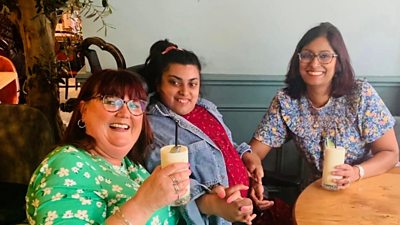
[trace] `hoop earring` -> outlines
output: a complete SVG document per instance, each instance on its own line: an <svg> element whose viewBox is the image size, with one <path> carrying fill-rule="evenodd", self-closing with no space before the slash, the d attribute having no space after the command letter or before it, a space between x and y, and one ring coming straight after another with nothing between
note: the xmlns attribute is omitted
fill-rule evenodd
<svg viewBox="0 0 400 225"><path fill-rule="evenodd" d="M80 120L78 120L77 124L79 128L83 129L84 127L85 129L86 125L84 121Z"/></svg>

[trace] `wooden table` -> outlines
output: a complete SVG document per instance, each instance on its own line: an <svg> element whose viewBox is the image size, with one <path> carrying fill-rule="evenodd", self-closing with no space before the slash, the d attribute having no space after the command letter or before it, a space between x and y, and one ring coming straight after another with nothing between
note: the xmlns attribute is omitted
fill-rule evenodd
<svg viewBox="0 0 400 225"><path fill-rule="evenodd" d="M400 168L394 168L387 173L352 183L350 187L344 190L338 191L329 191L322 188L320 179L309 185L301 194L297 200L295 205L294 214L295 224L300 225L351 225L355 224L360 225L400 225Z"/></svg>

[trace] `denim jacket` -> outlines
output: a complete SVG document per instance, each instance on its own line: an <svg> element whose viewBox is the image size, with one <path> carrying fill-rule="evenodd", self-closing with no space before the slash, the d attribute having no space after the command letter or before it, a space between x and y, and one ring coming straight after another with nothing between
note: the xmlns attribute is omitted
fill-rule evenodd
<svg viewBox="0 0 400 225"><path fill-rule="evenodd" d="M187 146L189 150L189 156L190 168L192 172L191 177L190 189L191 201L186 205L180 209L183 216L188 224L203 225L226 225L231 223L220 217L214 216L208 216L201 213L196 204L195 200L204 194L210 191L211 187L219 184L228 187L228 180L225 162L221 151L213 141L204 133L194 125L181 116L175 113L160 102L156 102L148 107L148 118L152 127L154 135L154 145L148 156L146 156L146 166L149 171L153 171L156 166L160 164L160 148L165 145L175 144L175 122L178 122L178 140L179 144ZM208 110L224 127L228 136L241 156L246 152L251 150L249 144L243 143L238 146L232 141L231 132L224 123L221 115L214 104L207 100L200 98L197 104Z"/></svg>

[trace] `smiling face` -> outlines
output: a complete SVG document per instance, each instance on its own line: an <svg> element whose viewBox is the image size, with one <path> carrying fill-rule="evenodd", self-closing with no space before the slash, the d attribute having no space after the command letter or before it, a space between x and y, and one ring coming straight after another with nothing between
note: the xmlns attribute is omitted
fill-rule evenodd
<svg viewBox="0 0 400 225"><path fill-rule="evenodd" d="M335 73L336 57L333 58L331 62L326 64L321 64L318 60L316 56L312 61L308 63L304 63L300 61L300 73L302 78L306 84L308 88L312 87L325 88L327 90L331 88L331 84L333 77ZM304 47L301 51L308 51L316 55L322 52L326 52L335 53L333 50L326 37L318 37Z"/></svg>
<svg viewBox="0 0 400 225"><path fill-rule="evenodd" d="M199 97L200 87L200 73L198 68L194 65L186 65L174 63L169 65L168 69L163 72L160 84L158 88L158 92L160 96L161 101L169 108L179 115L186 115L194 109Z"/></svg>
<svg viewBox="0 0 400 225"><path fill-rule="evenodd" d="M137 116L131 115L125 103L119 111L115 112L108 112L104 107L101 98L94 98L85 102L81 101L81 107L82 119L86 125L86 133L96 140L95 149L90 150L92 153L100 155L110 162L115 165L120 165L122 159L126 156L138 139L139 136L142 129L143 115ZM129 97L125 95L124 100L129 102Z"/></svg>

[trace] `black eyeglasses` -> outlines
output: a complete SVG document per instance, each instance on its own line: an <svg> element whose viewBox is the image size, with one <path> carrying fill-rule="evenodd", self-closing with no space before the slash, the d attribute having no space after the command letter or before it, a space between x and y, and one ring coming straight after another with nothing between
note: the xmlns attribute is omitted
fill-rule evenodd
<svg viewBox="0 0 400 225"><path fill-rule="evenodd" d="M337 54L327 51L322 51L317 54L312 53L314 52L307 51L303 51L299 53L298 52L299 59L301 63L309 63L313 61L314 57L317 57L319 63L324 64L329 64L333 59L334 58L338 56Z"/></svg>
<svg viewBox="0 0 400 225"><path fill-rule="evenodd" d="M137 116L141 115L145 112L147 105L147 101L141 100L131 100L127 101L115 96L106 95L102 96L98 96L94 98L98 98L102 99L102 102L105 110L109 112L116 112L120 110L123 106L125 104L127 105L129 112L133 115Z"/></svg>

